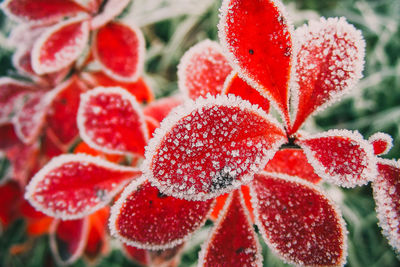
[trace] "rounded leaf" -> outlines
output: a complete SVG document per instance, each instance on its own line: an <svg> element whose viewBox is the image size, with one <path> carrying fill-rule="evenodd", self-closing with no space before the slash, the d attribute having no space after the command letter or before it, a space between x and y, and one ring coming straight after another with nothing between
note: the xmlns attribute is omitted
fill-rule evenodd
<svg viewBox="0 0 400 267"><path fill-rule="evenodd" d="M150 141L146 151L143 169L150 181L160 189L163 193L190 200L208 199L225 193L251 180L256 172L264 168L266 163L286 140L286 135L280 125L271 117L258 107L232 95L226 96L210 97L206 99L200 98L195 102L189 101L172 111L170 115L162 121L160 128L155 131L154 137Z"/></svg>

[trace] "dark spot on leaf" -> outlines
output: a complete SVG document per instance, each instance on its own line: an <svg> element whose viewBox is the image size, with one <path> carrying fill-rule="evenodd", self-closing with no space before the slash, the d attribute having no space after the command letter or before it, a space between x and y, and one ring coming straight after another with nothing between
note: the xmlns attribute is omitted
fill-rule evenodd
<svg viewBox="0 0 400 267"><path fill-rule="evenodd" d="M158 196L157 194L158 198L166 198L167 196L167 195L160 192L158 192Z"/></svg>
<svg viewBox="0 0 400 267"><path fill-rule="evenodd" d="M62 105L66 105L67 103L68 102L66 98L62 98L60 101L60 102Z"/></svg>
<svg viewBox="0 0 400 267"><path fill-rule="evenodd" d="M106 190L102 189L98 188L100 189L95 188L96 196L102 201L104 201L106 197Z"/></svg>
<svg viewBox="0 0 400 267"><path fill-rule="evenodd" d="M245 249L242 247L238 248L235 252L237 254L243 253Z"/></svg>
<svg viewBox="0 0 400 267"><path fill-rule="evenodd" d="M291 48L290 47L286 47L285 49L284 56L288 57L291 56Z"/></svg>
<svg viewBox="0 0 400 267"><path fill-rule="evenodd" d="M210 192L214 192L220 190L229 186L232 185L233 182L236 177L235 176L231 176L229 172L224 171L224 169L221 169L213 178L211 182L210 191Z"/></svg>
<svg viewBox="0 0 400 267"><path fill-rule="evenodd" d="M254 50L253 49L249 49L249 54L252 55L254 54Z"/></svg>
<svg viewBox="0 0 400 267"><path fill-rule="evenodd" d="M153 203L153 201L151 200L149 200L149 204L152 205Z"/></svg>

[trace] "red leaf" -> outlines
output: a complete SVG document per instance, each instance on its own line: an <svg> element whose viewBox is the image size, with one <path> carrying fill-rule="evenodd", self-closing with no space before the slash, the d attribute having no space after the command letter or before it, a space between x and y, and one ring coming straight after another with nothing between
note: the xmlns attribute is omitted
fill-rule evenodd
<svg viewBox="0 0 400 267"><path fill-rule="evenodd" d="M183 103L182 98L179 95L157 99L156 101L149 104L142 110L144 114L153 118L160 122L169 114L172 109Z"/></svg>
<svg viewBox="0 0 400 267"><path fill-rule="evenodd" d="M178 86L180 90L185 96L194 100L200 96L205 97L209 94L215 96L222 93L223 86L226 78L232 70L227 59L225 57L219 44L213 41L208 40L204 40L187 51L181 59L178 69Z"/></svg>
<svg viewBox="0 0 400 267"><path fill-rule="evenodd" d="M385 154L393 147L393 140L391 136L387 134L380 132L378 132L371 136L368 140L369 143L372 144L374 150L374 154L376 155L380 155Z"/></svg>
<svg viewBox="0 0 400 267"><path fill-rule="evenodd" d="M273 159L268 162L264 170L268 172L286 174L292 176L296 176L303 179L315 184L319 182L321 179L315 172L313 167L309 164L306 156L301 149L283 149L276 152Z"/></svg>
<svg viewBox="0 0 400 267"><path fill-rule="evenodd" d="M100 28L95 36L95 41L92 47L94 56L98 60L102 67L102 69L107 75L116 80L126 82L132 82L138 79L142 72L144 62L145 50L145 45L144 38L140 30L118 22L111 22Z"/></svg>
<svg viewBox="0 0 400 267"><path fill-rule="evenodd" d="M97 14L91 21L91 28L93 29L97 29L103 26L112 20L125 9L130 2L130 0L109 0L107 1L106 1L101 13Z"/></svg>
<svg viewBox="0 0 400 267"><path fill-rule="evenodd" d="M221 9L221 19L219 25L219 35L222 47L225 49L229 60L233 63L234 70L253 87L257 89L261 94L271 99L283 116L287 123L289 123L288 98L288 89L293 59L294 60L292 44L292 27L288 24L283 6L277 1L266 0L260 1L224 0Z"/></svg>
<svg viewBox="0 0 400 267"><path fill-rule="evenodd" d="M80 99L80 94L85 91L86 87L78 80L76 76L74 76L52 90L53 99L47 114L46 120L48 124L48 126L63 144L68 144L74 140L78 134L78 130L76 120Z"/></svg>
<svg viewBox="0 0 400 267"><path fill-rule="evenodd" d="M148 139L148 134L143 113L136 98L121 88L117 87L99 87L89 91L81 96L81 101L78 113L78 125L81 137L86 143L97 150L113 154L122 154L130 152L143 155L145 146Z"/></svg>
<svg viewBox="0 0 400 267"><path fill-rule="evenodd" d="M146 152L143 170L147 171L146 175L163 193L190 200L198 200L211 198L227 192L251 180L255 172L261 170L278 149L280 145L286 141L286 135L279 124L262 110L248 102L234 96L225 96L211 97L207 99L199 98L196 102L188 101L177 109L165 119L150 141Z"/></svg>
<svg viewBox="0 0 400 267"><path fill-rule="evenodd" d="M100 86L109 87L113 87L117 86L122 88L126 90L136 97L137 100L141 103L146 103L150 102L154 99L154 95L151 88L145 80L140 76L137 81L133 82L125 82L117 81L109 77L99 70L98 72L84 73L83 79L94 87Z"/></svg>
<svg viewBox="0 0 400 267"><path fill-rule="evenodd" d="M212 207L213 200L201 201L189 201L176 198L162 194L156 187L151 186L148 182L141 179L130 184L124 191L121 196L111 210L110 225L112 235L118 238L127 244L138 248L156 250L161 249L172 248L188 239L192 233L203 225Z"/></svg>
<svg viewBox="0 0 400 267"><path fill-rule="evenodd" d="M77 220L66 220L68 221L56 220L54 221L51 227L50 234L50 247L54 257L59 265L68 265L73 263L81 257L88 237L89 225L88 218L85 218Z"/></svg>
<svg viewBox="0 0 400 267"><path fill-rule="evenodd" d="M314 168L316 174L322 178L337 185L345 187L353 187L365 184L372 180L376 177L376 160L373 151L373 147L357 132L353 132L345 130L330 130L330 131L310 136L301 137L297 142L303 149L307 157L309 162Z"/></svg>
<svg viewBox="0 0 400 267"><path fill-rule="evenodd" d="M318 266L343 266L346 258L346 231L343 220L335 204L325 196L321 189L303 180L283 175L275 175L265 173L256 175L251 186L253 197L253 206L255 210L256 223L260 230L262 236L271 249L287 262L297 265Z"/></svg>
<svg viewBox="0 0 400 267"><path fill-rule="evenodd" d="M45 116L49 106L50 99L49 94L43 91L33 92L26 95L25 96L27 99L21 108L14 117L12 121L17 135L20 140L26 144L30 144L36 141L44 125L45 121Z"/></svg>
<svg viewBox="0 0 400 267"><path fill-rule="evenodd" d="M125 186L127 182L135 178L140 175L140 171L135 168L121 166L98 158L82 154L74 155L65 154L61 156L54 158L34 176L28 186L25 196L36 209L52 217L64 219L74 219L81 218L103 207Z"/></svg>
<svg viewBox="0 0 400 267"><path fill-rule="evenodd" d="M36 75L36 74L33 69L31 63L31 47L19 46L21 47L17 47L17 51L13 54L12 59L13 66L23 75L32 76Z"/></svg>
<svg viewBox="0 0 400 267"><path fill-rule="evenodd" d="M203 246L199 256L199 266L262 266L262 261L261 248L256 235L242 196L239 191L235 190L231 194L226 203L222 212L219 216L211 235Z"/></svg>
<svg viewBox="0 0 400 267"><path fill-rule="evenodd" d="M71 16L75 15L85 10L79 5L71 0L6 0L1 6L3 11L9 16L13 19L17 21L22 23L41 24L46 24L56 22L67 16Z"/></svg>
<svg viewBox="0 0 400 267"><path fill-rule="evenodd" d="M82 52L88 42L89 32L89 25L87 20L86 22L86 17L79 17L63 21L47 29L38 39L35 43L32 50L32 68L39 75L58 71L68 66L76 60Z"/></svg>
<svg viewBox="0 0 400 267"><path fill-rule="evenodd" d="M240 97L245 100L248 100L250 103L259 105L262 109L269 113L270 105L268 99L264 97L256 90L250 86L235 73L233 71L227 78L224 85L223 94L233 94Z"/></svg>
<svg viewBox="0 0 400 267"><path fill-rule="evenodd" d="M365 44L360 31L357 30L343 18L321 18L321 21L311 21L309 24L297 29L296 34L300 42L300 47L297 59L297 73L299 86L298 90L294 95L294 105L297 109L296 119L290 133L295 133L310 114L323 109L330 104L336 101L354 87L354 86L362 76L363 64L364 64Z"/></svg>
<svg viewBox="0 0 400 267"><path fill-rule="evenodd" d="M10 123L12 117L15 113L22 106L23 102L23 96L30 92L34 91L35 87L31 84L22 82L6 77L2 77L0 80L0 125Z"/></svg>
<svg viewBox="0 0 400 267"><path fill-rule="evenodd" d="M398 253L400 250L400 176L400 163L393 160L378 159L378 174L376 179L372 185L374 193L374 198L375 198L379 223L383 233L389 241L389 243Z"/></svg>

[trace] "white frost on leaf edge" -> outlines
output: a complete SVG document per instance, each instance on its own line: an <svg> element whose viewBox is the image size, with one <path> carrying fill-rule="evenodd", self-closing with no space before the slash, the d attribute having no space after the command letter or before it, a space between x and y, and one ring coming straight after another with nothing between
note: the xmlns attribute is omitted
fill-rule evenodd
<svg viewBox="0 0 400 267"><path fill-rule="evenodd" d="M204 266L204 260L209 248L210 243L213 241L214 237L221 228L221 224L224 220L231 206L233 198L234 191L229 194L229 195L224 205L223 209L221 210L217 220L214 224L214 226L209 233L208 237L205 242L201 246L201 250L199 251L198 262L198 266ZM248 227L251 229L253 239L255 240L257 250L256 261L257 266L262 266L263 259L261 254L262 250L261 246L258 240L258 237L255 232L253 228L253 224L251 219L250 214L244 202L244 198L243 194L239 188L236 193L237 193L240 201L241 207L245 215Z"/></svg>
<svg viewBox="0 0 400 267"><path fill-rule="evenodd" d="M86 134L86 129L85 125L86 117L83 115L86 109L89 101L91 97L96 97L101 94L106 94L117 95L121 97L121 99L129 101L133 110L135 111L138 116L141 126L141 130L145 140L147 142L149 138L149 135L145 120L145 117L137 100L135 96L131 94L126 90L120 87L101 87L101 86L90 90L80 95L80 102L77 114L77 124L80 136L89 146L95 149L105 153L122 155L129 154L135 154L130 151L112 149L101 146L94 142L91 137Z"/></svg>
<svg viewBox="0 0 400 267"><path fill-rule="evenodd" d="M24 198L37 210L51 217L58 218L62 220L73 220L82 218L89 215L103 207L109 203L117 193L121 191L128 182L128 178L126 181L122 182L111 191L107 195L100 203L83 212L71 214L67 212L54 213L53 211L42 206L41 203L36 202L33 197L37 186L48 173L57 168L69 162L77 162L82 164L89 163L116 171L126 172L130 172L134 173L131 179L135 179L141 173L138 168L124 166L112 163L101 158L79 153L80 154L65 154L52 158L40 171L35 174L27 186Z"/></svg>
<svg viewBox="0 0 400 267"><path fill-rule="evenodd" d="M124 27L129 28L132 32L137 38L138 44L137 48L138 48L137 54L138 58L136 65L136 71L128 77L117 74L112 70L107 67L107 66L103 64L99 57L97 50L97 31L93 36L92 52L94 57L101 67L101 70L108 76L113 79L117 81L124 82L134 82L138 80L143 71L145 58L145 40L143 35L141 31L138 27L129 25L125 23L119 22L112 22L112 23L121 25Z"/></svg>
<svg viewBox="0 0 400 267"><path fill-rule="evenodd" d="M61 22L50 27L45 30L35 42L32 49L31 55L31 59L32 69L39 75L56 72L66 67L76 60L84 49L89 39L89 24L87 15L82 15ZM69 25L81 22L81 38L77 38L80 40L76 44L75 51L69 51L67 55L71 57L62 63L51 67L45 66L40 62L40 56L42 47L49 39L52 35L63 28L68 25ZM66 56L58 53L58 57L62 58Z"/></svg>
<svg viewBox="0 0 400 267"><path fill-rule="evenodd" d="M388 239L390 245L395 249L397 253L400 253L400 235L397 229L393 229L392 223L396 216L392 209L394 209L393 205L389 206L388 204L386 191L380 190L377 182L373 182L372 185L373 190L373 194L376 204L376 208L377 216L379 221L378 224L382 230L382 234ZM385 159L378 158L378 164L387 165L391 167L396 168L400 173L400 161ZM391 216L392 221L390 223L388 220L388 216ZM387 186L386 182L383 180L383 186Z"/></svg>
<svg viewBox="0 0 400 267"><path fill-rule="evenodd" d="M24 87L29 91L34 92L37 90L32 83L24 82L8 77L0 77L0 87L9 84L11 84ZM0 117L0 125L3 125L11 122L9 118L5 117ZM14 107L18 110L21 107L23 103L22 102L24 101L16 101L18 102L16 107Z"/></svg>
<svg viewBox="0 0 400 267"><path fill-rule="evenodd" d="M239 66L238 60L230 50L226 35L226 18L228 13L230 12L229 7L230 3L236 0L223 0L220 10L220 15L219 13L220 20L217 26L218 30L218 35L223 52L228 60L231 64L233 70L237 72L239 77L245 81L252 87L257 90L260 94L269 100L271 104L279 113L285 125L289 126L292 123L286 119L285 112L279 106L273 97L254 79L243 68ZM279 0L266 0L272 3L277 9L283 19L283 23L289 33L292 40L291 67L289 80L287 84L287 91L288 97L286 105L288 109L288 115L290 118L290 108L289 106L291 94L290 92L291 88L296 86L296 63L298 47L293 23L290 18L283 3Z"/></svg>
<svg viewBox="0 0 400 267"><path fill-rule="evenodd" d="M55 261L61 266L65 266L69 265L73 263L80 258L85 249L89 235L89 226L90 226L88 217L85 217L80 220L83 220L82 238L80 238L80 241L78 247L75 252L75 253L71 255L69 259L66 261L62 260L60 256L57 252L56 231L60 221L59 219L53 221L51 225L50 224L49 237L50 248ZM76 233L77 232L72 233L75 235Z"/></svg>
<svg viewBox="0 0 400 267"><path fill-rule="evenodd" d="M153 186L157 187L161 192L167 195L182 199L191 200L203 200L210 199L229 192L249 182L253 179L253 175L248 175L242 176L241 181L234 181L231 186L226 187L222 190L207 194L201 192L195 195L193 194L185 195L174 192L170 187L162 185L157 179L153 177L153 173L152 162L165 138L176 125L181 120L195 111L214 106L238 107L242 110L247 110L252 112L261 117L282 131L282 140L276 142L261 162L260 165L260 170L264 168L268 161L273 158L274 155L279 148L286 140L285 130L277 120L263 110L257 105L253 104L234 95L231 94L225 95L214 96L208 95L207 98L199 97L194 101L189 99L183 103L183 104L172 109L168 116L160 123L160 127L155 130L153 134L153 138L149 140L148 144L145 149L145 159L141 165L141 169L144 176L146 176Z"/></svg>
<svg viewBox="0 0 400 267"><path fill-rule="evenodd" d="M372 145L367 141L363 137L358 131L354 131L333 129L325 132L314 134L305 134L299 138L297 142L303 150L309 162L314 169L316 174L325 180L341 187L346 187L348 188L365 185L369 182L374 180L378 174L377 169L376 158L374 154ZM359 181L347 182L343 182L340 175L333 175L325 173L326 167L321 164L315 157L315 152L307 145L301 141L306 141L311 139L328 138L331 137L343 137L348 138L357 143L361 149L365 151L366 157L363 161L367 161L366 166L360 175L362 177Z"/></svg>
<svg viewBox="0 0 400 267"><path fill-rule="evenodd" d="M25 103L21 105L21 109L17 111L16 115L11 119L11 123L13 124L16 136L25 144L32 144L36 140L39 135L45 124L45 119L46 115L51 103L51 91L45 93L42 91L36 91L38 92L33 92L26 94L31 97ZM30 134L32 135L26 136L22 131L22 126L19 120L20 113L23 113L23 109L26 104L33 99L37 97L36 95L43 95L39 101L40 101L38 105L41 109L35 113L31 114L31 118L35 123L36 129Z"/></svg>
<svg viewBox="0 0 400 267"><path fill-rule="evenodd" d="M321 17L320 20L313 20L296 29L295 34L296 41L298 42L297 49L301 48L300 42L304 41L306 35L308 38L310 34L316 34L331 26L336 26L337 32L346 33L348 34L347 39L353 41L358 52L356 57L360 60L355 63L354 74L352 78L348 79L350 85L339 91L329 95L329 99L321 105L316 108L312 113L308 115L306 119L320 112L321 112L334 103L338 101L345 95L349 93L355 87L359 80L363 77L362 72L364 68L364 62L366 44L364 39L360 30L358 30L351 24L347 22L346 18L342 17L327 18ZM294 71L296 74L296 78L291 89L291 104L293 115L293 119L297 117L299 101L299 90L300 90L297 79L299 79L295 67L293 67Z"/></svg>
<svg viewBox="0 0 400 267"><path fill-rule="evenodd" d="M389 135L385 133L381 132L378 132L369 137L368 142L373 145L374 142L378 141L382 141L386 143L387 145L385 150L381 153L378 155L383 155L388 153L391 149L393 146L393 138Z"/></svg>
<svg viewBox="0 0 400 267"><path fill-rule="evenodd" d="M284 180L290 183L295 183L301 185L310 189L317 194L323 197L333 209L335 213L336 218L341 227L342 241L341 248L343 252L340 264L334 266L344 266L347 260L346 259L348 254L347 249L347 236L348 232L346 227L346 223L341 214L340 208L323 190L320 186L311 183L301 178L284 174L278 173L263 172L257 174L260 175L267 176L274 179L279 179ZM297 266L305 265L304 264L297 262L292 261L292 260L280 253L276 245L268 239L267 233L262 224L260 219L260 215L258 211L258 199L257 194L255 190L251 184L249 186L250 190L251 202L253 209L255 223L259 229L262 237L266 244L277 257L281 259L286 263L293 264Z"/></svg>
<svg viewBox="0 0 400 267"><path fill-rule="evenodd" d="M151 245L137 242L129 239L119 234L116 225L117 219L120 214L120 211L125 201L140 185L144 184L147 180L144 174L143 175L126 186L121 195L111 208L109 220L109 227L111 235L115 237L124 243L130 246L133 246L140 249L157 250L169 249L181 244L186 241L190 239L192 235L202 227L213 210L215 205L215 200L211 203L209 212L208 213L199 224L198 228L191 232L190 232L181 239L177 239L169 243L161 245Z"/></svg>
<svg viewBox="0 0 400 267"><path fill-rule="evenodd" d="M15 0L5 0L4 2L0 4L0 8L6 15L8 17L12 20L18 23L34 26L40 26L53 22L63 19L61 18L66 16L65 14L61 16L58 18L36 19L38 20L25 19L19 16L15 15L11 11L8 7L9 3ZM75 17L81 15L87 15L84 11L80 11L73 15ZM72 1L76 2L75 0Z"/></svg>
<svg viewBox="0 0 400 267"><path fill-rule="evenodd" d="M187 65L191 63L191 61L195 55L200 55L204 53L204 50L210 49L214 52L218 53L224 56L221 46L216 42L209 39L206 39L193 46L188 50L184 54L181 58L179 63L177 67L178 87L179 90L186 99L190 99L195 100L190 97L189 91L186 85L187 81L187 77L186 72L191 71L187 69Z"/></svg>

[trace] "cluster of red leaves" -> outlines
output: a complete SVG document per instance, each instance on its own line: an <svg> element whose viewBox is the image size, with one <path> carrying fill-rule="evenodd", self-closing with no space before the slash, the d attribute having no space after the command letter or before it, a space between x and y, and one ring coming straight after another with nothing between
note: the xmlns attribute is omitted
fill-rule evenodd
<svg viewBox="0 0 400 267"><path fill-rule="evenodd" d="M262 258L259 242L253 224L257 225L261 236L274 252L286 262L301 265L326 266L342 266L346 260L346 228L339 209L318 184L322 181L345 187L360 186L372 181L381 227L395 249L400 249L399 163L383 159L376 157L390 150L391 138L381 132L366 140L357 132L337 130L314 134L299 130L309 116L331 104L354 87L361 76L364 57L364 42L360 32L342 18L333 18L310 22L294 31L280 1L258 1L224 0L221 9L219 29L220 44L206 40L190 49L181 60L178 72L179 86L185 100L176 97L161 99L144 107L139 103L152 100L151 92L140 77L144 54L143 39L138 30L112 20L130 1L107 1L104 6L98 1L86 1L86 6L71 0L45 1L10 0L3 3L3 9L15 19L29 24L22 24L31 34L29 54L24 60L14 60L14 64L33 76L36 83L46 81L46 90L38 89L35 83L27 84L5 78L1 100L5 108L0 115L5 137L19 144L4 143L7 158L15 149L25 149L36 144L40 160L32 164L28 176L39 170L30 181L26 189L25 197L36 210L51 217L51 246L59 262L70 263L84 252L92 258L105 249L105 219L108 215L107 205L116 198L109 220L111 233L126 244L124 250L129 256L146 265L175 261L187 239L210 218L215 218L215 226L199 254L201 266L262 266ZM85 143L76 149L77 154L55 156L68 151L78 133ZM60 85L53 87L65 69L73 67L74 76ZM79 61L87 42L90 29L94 31L90 52ZM101 64L100 72L89 72L84 68L91 60ZM281 116L282 124L269 114L271 104ZM12 160L13 172L19 171L18 162ZM16 29L13 39L22 38ZM46 9L39 9L33 3L40 3ZM40 135L42 139L40 146L35 143ZM76 236L67 235L75 230Z"/></svg>

